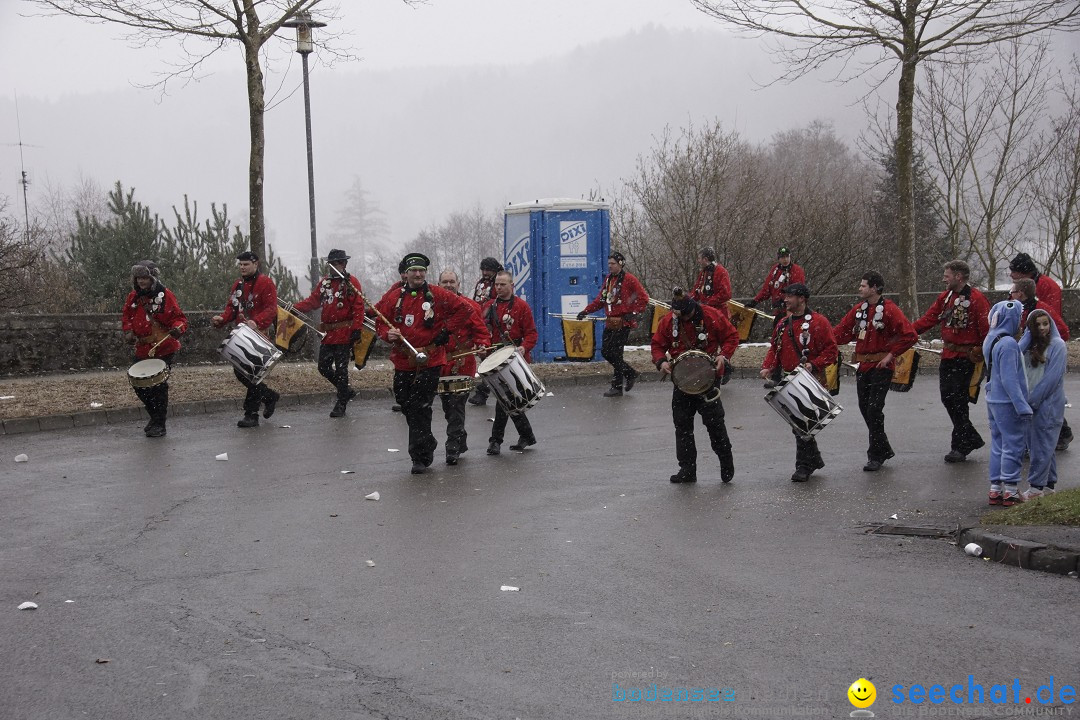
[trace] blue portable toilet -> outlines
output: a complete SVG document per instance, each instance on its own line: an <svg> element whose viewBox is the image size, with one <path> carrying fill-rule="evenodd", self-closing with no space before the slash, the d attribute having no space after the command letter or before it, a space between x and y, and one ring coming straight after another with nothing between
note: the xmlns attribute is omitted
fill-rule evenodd
<svg viewBox="0 0 1080 720"><path fill-rule="evenodd" d="M515 278L515 294L526 300L532 308L539 336L538 343L532 354L534 361L566 360L561 318L552 317L551 313L575 315L599 294L603 278L607 271L607 257L610 251L610 209L606 202L556 198L509 205L504 212L504 264ZM600 360L602 323L595 323L594 360Z"/></svg>

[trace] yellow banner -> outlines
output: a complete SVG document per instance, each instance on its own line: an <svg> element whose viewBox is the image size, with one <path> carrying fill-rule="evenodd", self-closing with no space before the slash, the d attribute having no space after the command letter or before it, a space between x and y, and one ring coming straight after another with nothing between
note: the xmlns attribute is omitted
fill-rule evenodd
<svg viewBox="0 0 1080 720"><path fill-rule="evenodd" d="M748 308L737 301L731 300L727 303L731 322L736 328L739 334L740 342L746 342L750 336L753 325L757 317L757 313L752 309Z"/></svg>
<svg viewBox="0 0 1080 720"><path fill-rule="evenodd" d="M365 366L377 336L375 332L364 326L361 330L361 338L353 345L354 364L359 371Z"/></svg>
<svg viewBox="0 0 1080 720"><path fill-rule="evenodd" d="M564 349L568 360L592 361L595 351L595 338L594 325L592 321L582 321L563 319L562 324L564 339Z"/></svg>
<svg viewBox="0 0 1080 720"><path fill-rule="evenodd" d="M275 343L282 351L288 351L292 343L298 332L305 327L301 320L296 317L279 306L277 309L277 325L275 339Z"/></svg>
<svg viewBox="0 0 1080 720"><path fill-rule="evenodd" d="M906 392L910 390L913 385L918 370L920 355L916 352L914 348L910 348L896 359L890 389L899 392Z"/></svg>

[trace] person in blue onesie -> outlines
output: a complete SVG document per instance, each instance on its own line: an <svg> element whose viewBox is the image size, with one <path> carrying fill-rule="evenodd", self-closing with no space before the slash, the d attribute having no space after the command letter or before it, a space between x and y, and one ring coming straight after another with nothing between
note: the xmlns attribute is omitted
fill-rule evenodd
<svg viewBox="0 0 1080 720"><path fill-rule="evenodd" d="M991 449L989 467L990 490L988 504L1010 506L1024 501L1017 490L1033 410L1028 401L1027 385L1019 345L1016 338L1020 327L1023 307L1019 301L1007 300L995 304L991 309L989 317L989 331L983 343L983 355L987 362L988 380L986 387L986 397L991 435Z"/></svg>
<svg viewBox="0 0 1080 720"><path fill-rule="evenodd" d="M1055 450L1063 420L1066 401L1064 386L1067 357L1067 347L1050 315L1045 310L1035 309L1028 317L1024 334L1019 343L1028 390L1028 402L1033 412L1027 441L1030 455L1028 478L1030 488L1020 496L1026 501L1053 491L1057 478Z"/></svg>

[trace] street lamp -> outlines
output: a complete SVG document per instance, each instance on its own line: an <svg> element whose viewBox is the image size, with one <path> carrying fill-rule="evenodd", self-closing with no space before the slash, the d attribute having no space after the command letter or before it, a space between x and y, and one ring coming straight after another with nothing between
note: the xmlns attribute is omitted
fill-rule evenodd
<svg viewBox="0 0 1080 720"><path fill-rule="evenodd" d="M310 272L313 289L318 282L320 275L316 235L316 219L314 185L309 76L308 55L313 51L312 28L326 27L326 23L313 20L309 12L301 11L288 21L283 23L284 27L297 28L297 51L302 58L306 132L311 248Z"/></svg>

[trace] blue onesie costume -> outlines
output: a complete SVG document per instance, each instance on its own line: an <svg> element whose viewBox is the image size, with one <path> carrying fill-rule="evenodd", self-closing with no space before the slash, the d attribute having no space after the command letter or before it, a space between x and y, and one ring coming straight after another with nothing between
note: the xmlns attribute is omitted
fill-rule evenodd
<svg viewBox="0 0 1080 720"><path fill-rule="evenodd" d="M1028 377L1028 401L1033 411L1028 438L1030 457L1028 481L1032 488L1041 490L1045 487L1054 488L1057 478L1055 448L1064 417L1065 403L1064 378L1066 370L1067 348L1051 317L1050 328L1050 343L1045 352L1045 363L1033 367L1030 361L1031 330L1026 330L1018 345L1023 357L1024 367ZM1043 310L1035 309L1028 318L1040 315L1049 315Z"/></svg>
<svg viewBox="0 0 1080 720"><path fill-rule="evenodd" d="M987 360L990 377L985 389L991 435L991 445L989 475L990 483L990 504L1011 505L1021 500L1017 491L1032 413L1019 345L1015 337L1019 329L1023 310L1021 302L1009 300L995 303L989 314L989 331L983 343L983 355Z"/></svg>

